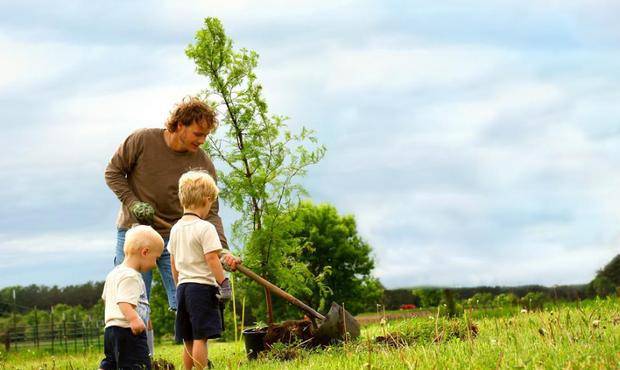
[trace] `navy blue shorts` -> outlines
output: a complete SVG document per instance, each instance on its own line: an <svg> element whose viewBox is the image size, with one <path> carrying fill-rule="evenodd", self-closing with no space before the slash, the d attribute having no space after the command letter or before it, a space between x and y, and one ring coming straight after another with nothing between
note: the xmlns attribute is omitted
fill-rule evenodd
<svg viewBox="0 0 620 370"><path fill-rule="evenodd" d="M101 362L99 367L105 370L128 369L151 369L151 362L149 356L146 333L144 332L138 335L133 335L131 329L114 326L106 328L104 334L104 349L105 357Z"/></svg>
<svg viewBox="0 0 620 370"><path fill-rule="evenodd" d="M177 288L176 296L178 305L177 309L175 327L176 341L204 340L208 339L219 338L223 329L223 325L222 314L219 301L216 295L218 291L217 287L210 285L194 283L182 283Z"/></svg>

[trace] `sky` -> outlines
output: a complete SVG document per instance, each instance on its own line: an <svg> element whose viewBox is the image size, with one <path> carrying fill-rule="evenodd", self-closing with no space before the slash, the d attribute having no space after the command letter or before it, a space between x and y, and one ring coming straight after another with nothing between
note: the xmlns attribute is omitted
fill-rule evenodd
<svg viewBox="0 0 620 370"><path fill-rule="evenodd" d="M314 202L330 202L343 214L355 215L360 236L372 246L376 265L374 274L386 287L586 284L620 249L620 24L615 20L620 4L614 1L336 1L237 1L57 1L0 1L0 145L5 153L0 158L0 253L0 286L40 284L61 286L103 280L112 266L116 239L115 218L120 203L106 185L102 173L115 150L128 134L141 127L162 127L172 107L185 96L195 94L209 84L183 52L207 17L218 17L237 48L253 49L261 55L257 72L272 114L288 116L290 129L311 128L328 152L302 181ZM236 216L224 203L221 214L228 231Z"/></svg>

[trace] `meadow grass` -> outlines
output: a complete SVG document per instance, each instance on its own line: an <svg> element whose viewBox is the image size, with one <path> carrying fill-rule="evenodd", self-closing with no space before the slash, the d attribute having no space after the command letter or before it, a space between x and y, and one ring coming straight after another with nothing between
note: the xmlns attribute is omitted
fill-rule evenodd
<svg viewBox="0 0 620 370"><path fill-rule="evenodd" d="M445 319L432 316L385 322L364 327L360 340L323 349L305 350L294 347L279 346L272 352L254 361L247 361L242 343L211 343L209 349L211 358L217 368L240 369L456 369L474 368L478 369L513 368L536 369L609 369L620 368L620 302L616 297L603 300L595 300L574 304L548 307L545 311L513 314L502 317L472 318L477 316L470 314L457 319ZM102 356L100 352L87 352L83 354L49 356L31 350L0 355L0 369L95 369ZM181 345L158 345L155 358L164 358L181 370ZM375 342L378 336L400 339L395 341ZM476 326L477 334L465 329L472 324ZM285 361L280 358L293 358Z"/></svg>

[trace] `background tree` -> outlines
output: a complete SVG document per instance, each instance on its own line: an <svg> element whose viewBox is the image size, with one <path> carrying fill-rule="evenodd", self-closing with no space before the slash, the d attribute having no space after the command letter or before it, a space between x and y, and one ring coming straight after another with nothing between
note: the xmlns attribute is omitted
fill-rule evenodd
<svg viewBox="0 0 620 370"><path fill-rule="evenodd" d="M612 280L603 274L599 274L589 285L589 286L593 293L593 295L604 297L608 295L616 293L616 287Z"/></svg>
<svg viewBox="0 0 620 370"><path fill-rule="evenodd" d="M254 71L258 63L258 53L245 49L234 50L232 41L226 34L220 21L215 18L207 18L202 29L195 34L195 42L187 47L186 55L195 62L197 73L206 76L210 86L201 92L201 98L211 101L222 118L218 133L210 136L204 148L218 164L218 174L222 199L242 216L232 224L232 242L240 248L246 265L292 294L297 295L308 293L308 283L314 279L303 263L289 256L299 255L300 245L282 240L289 240L282 226L284 212L296 204L307 192L295 180L305 174L308 166L316 163L324 156L325 148L319 145L312 132L302 127L297 135L288 130L285 116L271 115ZM257 305L260 300L252 300L253 306L260 309Z"/></svg>
<svg viewBox="0 0 620 370"><path fill-rule="evenodd" d="M504 307L517 305L519 301L518 297L515 294L511 293L502 293L498 295L493 299L494 304L498 307Z"/></svg>
<svg viewBox="0 0 620 370"><path fill-rule="evenodd" d="M442 289L436 288L417 288L412 291L413 295L418 297L420 303L420 307L428 308L431 307L435 307L439 305L441 301L442 297Z"/></svg>
<svg viewBox="0 0 620 370"><path fill-rule="evenodd" d="M398 309L401 305L406 304L413 304L417 307L421 307L420 298L416 295L414 295L412 289L386 289L382 287L384 289L383 298L382 296L383 303L386 309L391 310Z"/></svg>
<svg viewBox="0 0 620 370"><path fill-rule="evenodd" d="M491 306L494 298L493 294L488 292L478 292L468 299L467 302L470 307L477 307L475 308L483 307L487 307Z"/></svg>
<svg viewBox="0 0 620 370"><path fill-rule="evenodd" d="M548 301L548 297L545 293L541 292L530 292L523 296L520 300L522 307L531 310L543 310L544 304Z"/></svg>
<svg viewBox="0 0 620 370"><path fill-rule="evenodd" d="M295 239L303 247L297 259L307 265L310 272L315 278L310 287L310 292L299 297L310 305L324 311L328 309L331 302L344 303L347 310L355 314L362 311L374 309L376 304L381 301L383 290L378 280L371 275L374 265L374 260L371 254L371 246L358 235L355 219L352 215L339 215L335 207L328 204L316 205L309 201L304 201L297 207L293 209L287 214L286 223L293 228L289 236Z"/></svg>
<svg viewBox="0 0 620 370"><path fill-rule="evenodd" d="M616 286L620 286L620 254L614 257L608 264L606 264L604 268L597 273L597 276L605 276L610 282Z"/></svg>
<svg viewBox="0 0 620 370"><path fill-rule="evenodd" d="M606 296L610 294L614 294L616 291L616 287L620 287L620 255L616 255L604 268L598 271L595 277L588 285L588 289L592 295L602 296Z"/></svg>
<svg viewBox="0 0 620 370"><path fill-rule="evenodd" d="M459 315L461 311L461 310L457 308L457 304L455 300L455 294L453 290L451 289L444 289L443 292L443 301L445 305L445 308L447 316L451 317L455 317Z"/></svg>
<svg viewBox="0 0 620 370"><path fill-rule="evenodd" d="M150 303L151 313L150 319L151 318L156 336L158 340L164 335L174 335L175 314L169 310L169 309L167 296L163 285L159 271L157 273L153 272L153 283L151 291Z"/></svg>

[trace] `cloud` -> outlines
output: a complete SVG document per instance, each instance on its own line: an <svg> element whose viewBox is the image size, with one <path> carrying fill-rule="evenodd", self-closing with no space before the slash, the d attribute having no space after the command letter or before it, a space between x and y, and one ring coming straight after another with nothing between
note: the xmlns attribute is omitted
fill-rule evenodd
<svg viewBox="0 0 620 370"><path fill-rule="evenodd" d="M617 6L610 2L506 2L490 5L451 1L412 7L400 3L306 2L288 8L281 2L192 2L181 6L170 1L93 4L74 1L52 9L37 2L3 4L0 46L11 51L0 63L0 113L4 125L0 143L7 154L0 159L0 171L7 180L0 193L1 250L11 253L4 284L53 281L76 283L105 276L113 250L115 214L119 203L103 182L103 170L114 150L131 131L143 127L161 127L172 105L182 97L206 87L206 79L195 74L193 64L183 51L206 16L219 16L237 46L255 49L262 55L258 75L273 113L291 116L290 127L310 126L329 149L326 158L303 179L315 201L331 201L343 213L355 214L361 236L370 242L377 257L377 273L387 287L427 284L465 285L587 282L618 247L620 202L614 194L620 183L620 131L617 127L619 88L617 27L611 16ZM96 266L91 273L85 268L73 275L62 272L77 264ZM225 223L233 222L234 213L224 208ZM36 260L19 257L20 250L39 256ZM69 259L76 250L86 250L87 255Z"/></svg>
<svg viewBox="0 0 620 370"><path fill-rule="evenodd" d="M540 243L534 248L525 248L515 242L502 256L471 254L464 250L458 245L443 244L422 246L393 244L379 257L380 263L376 273L384 284L393 288L430 285L441 286L520 285L539 284L551 286L557 284L581 284L591 279L595 272L615 255L614 246L586 245L578 249L565 249L558 245ZM579 266L578 270L573 266Z"/></svg>

